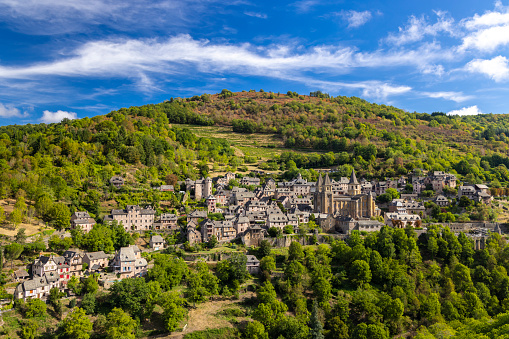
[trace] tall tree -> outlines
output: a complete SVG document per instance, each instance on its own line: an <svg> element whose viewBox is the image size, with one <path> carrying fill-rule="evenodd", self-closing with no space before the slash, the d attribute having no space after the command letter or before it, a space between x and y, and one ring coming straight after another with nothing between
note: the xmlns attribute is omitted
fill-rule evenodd
<svg viewBox="0 0 509 339"><path fill-rule="evenodd" d="M23 245L16 243L12 243L4 247L4 251L6 259L11 261L11 268L13 268L13 261L19 258L19 257L23 251Z"/></svg>
<svg viewBox="0 0 509 339"><path fill-rule="evenodd" d="M319 319L318 314L318 304L316 300L314 300L313 303L311 315L309 325L310 329L309 334L309 338L312 339L324 339L323 330L323 326Z"/></svg>

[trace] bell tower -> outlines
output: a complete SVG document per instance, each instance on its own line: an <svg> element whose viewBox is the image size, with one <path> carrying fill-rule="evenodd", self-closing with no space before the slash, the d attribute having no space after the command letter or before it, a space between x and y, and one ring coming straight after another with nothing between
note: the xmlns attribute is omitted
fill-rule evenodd
<svg viewBox="0 0 509 339"><path fill-rule="evenodd" d="M350 180L348 186L348 194L351 196L353 196L361 194L361 186L358 181L356 177L355 170L352 170L352 172Z"/></svg>

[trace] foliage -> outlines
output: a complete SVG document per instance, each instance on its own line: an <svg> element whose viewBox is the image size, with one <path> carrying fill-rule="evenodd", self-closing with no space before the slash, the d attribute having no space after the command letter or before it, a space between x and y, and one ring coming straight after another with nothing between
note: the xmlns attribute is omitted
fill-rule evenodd
<svg viewBox="0 0 509 339"><path fill-rule="evenodd" d="M134 339L136 330L138 325L136 321L131 318L128 313L119 308L115 308L107 315L107 319L105 327L106 337L108 339Z"/></svg>
<svg viewBox="0 0 509 339"><path fill-rule="evenodd" d="M89 339L93 328L92 322L87 318L85 311L79 308L73 308L72 310L62 322L60 326L65 335L71 338L82 339Z"/></svg>
<svg viewBox="0 0 509 339"><path fill-rule="evenodd" d="M176 329L180 323L187 315L187 310L183 307L185 300L177 295L175 292L166 292L161 296L163 310L164 309L162 317L164 321L165 327L167 331L172 332Z"/></svg>
<svg viewBox="0 0 509 339"><path fill-rule="evenodd" d="M118 307L128 312L130 315L143 321L145 319L151 315L154 308L160 297L162 292L159 283L156 281L145 282L144 278L127 278L116 282L110 287L109 301L111 305Z"/></svg>
<svg viewBox="0 0 509 339"><path fill-rule="evenodd" d="M45 303L40 299L36 298L33 298L26 303L25 310L25 314L27 318L39 317L45 314L46 312L47 307Z"/></svg>

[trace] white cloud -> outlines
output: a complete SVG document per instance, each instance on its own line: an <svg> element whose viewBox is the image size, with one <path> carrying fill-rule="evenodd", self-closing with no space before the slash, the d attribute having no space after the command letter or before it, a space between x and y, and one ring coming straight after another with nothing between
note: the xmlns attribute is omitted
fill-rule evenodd
<svg viewBox="0 0 509 339"><path fill-rule="evenodd" d="M441 65L424 65L421 69L421 73L426 74L436 75L440 77L444 75L445 74L445 70L443 66Z"/></svg>
<svg viewBox="0 0 509 339"><path fill-rule="evenodd" d="M420 41L426 36L436 36L440 33L447 33L452 36L456 35L454 25L454 18L448 17L446 12L436 11L437 18L437 22L430 25L424 16L418 17L412 15L409 19L408 24L404 27L399 27L399 31L397 34L393 33L389 33L388 37L385 39L388 43L396 45L402 45L415 42Z"/></svg>
<svg viewBox="0 0 509 339"><path fill-rule="evenodd" d="M487 11L482 15L476 14L471 18L469 18L462 20L462 23L467 29L472 30L478 29L482 27L489 27L507 24L509 24L509 12L507 7L503 6L501 2L497 1L495 4L495 11Z"/></svg>
<svg viewBox="0 0 509 339"><path fill-rule="evenodd" d="M22 113L19 109L11 105L5 105L1 103L0 104L0 117L3 118L7 118L24 117L28 115L26 112Z"/></svg>
<svg viewBox="0 0 509 339"><path fill-rule="evenodd" d="M480 73L486 75L495 81L498 82L504 81L509 79L509 60L504 56L498 56L494 58L489 60L475 59L469 62L465 67L469 72L474 73Z"/></svg>
<svg viewBox="0 0 509 339"><path fill-rule="evenodd" d="M147 28L167 29L168 27L183 26L198 21L201 16L215 11L210 7L219 3L215 0L200 1L190 0L159 0L145 1L127 0L121 1L109 0L0 0L0 21L22 32L38 35L57 34L88 31L94 26L102 25L125 31L141 30Z"/></svg>
<svg viewBox="0 0 509 339"><path fill-rule="evenodd" d="M309 11L316 6L320 4L320 1L318 0L300 0L290 4L296 8L297 12L304 13Z"/></svg>
<svg viewBox="0 0 509 339"><path fill-rule="evenodd" d="M59 110L55 112L52 112L48 110L44 110L46 111L43 111L43 115L40 119L40 121L47 124L52 123L57 123L61 121L66 118L71 120L77 118L77 114L73 112L70 112Z"/></svg>
<svg viewBox="0 0 509 339"><path fill-rule="evenodd" d="M371 53L356 53L352 48L332 46L317 46L307 50L297 47L281 45L265 47L248 44L235 45L225 44L213 44L206 40L195 40L187 35L180 35L164 41L132 39L128 40L89 42L69 53L68 57L52 62L35 64L24 67L0 67L0 79L28 79L44 76L55 76L120 77L140 79L149 73L166 74L179 74L184 72L187 66L202 72L217 72L230 71L245 75L275 76L290 72L300 72L309 70L330 71L342 74L360 67L391 67L405 65L415 65L420 67L438 59L454 58L454 54L440 50L439 46L431 44L424 45L416 50L402 50L390 52L378 51Z"/></svg>
<svg viewBox="0 0 509 339"><path fill-rule="evenodd" d="M348 28L356 28L361 26L368 22L372 17L372 15L370 11L365 11L359 12L354 10L351 10L347 11L343 11L338 14L342 17L342 18L348 22Z"/></svg>
<svg viewBox="0 0 509 339"><path fill-rule="evenodd" d="M472 49L476 49L480 51L491 52L500 46L508 45L509 41L509 24L504 26L497 26L479 30L464 37L462 45L460 46L460 50Z"/></svg>
<svg viewBox="0 0 509 339"><path fill-rule="evenodd" d="M464 95L464 94L460 92L448 91L440 91L438 92L422 92L422 94L428 97L433 98L440 98L457 102L463 102L469 100L473 98L473 96Z"/></svg>
<svg viewBox="0 0 509 339"><path fill-rule="evenodd" d="M266 19L268 18L267 14L263 13L253 12L244 12L245 15L262 19Z"/></svg>
<svg viewBox="0 0 509 339"><path fill-rule="evenodd" d="M461 116L474 115L484 114L484 112L483 114L475 104L474 106L466 107L463 108L458 110L453 110L447 113L447 115L457 115Z"/></svg>

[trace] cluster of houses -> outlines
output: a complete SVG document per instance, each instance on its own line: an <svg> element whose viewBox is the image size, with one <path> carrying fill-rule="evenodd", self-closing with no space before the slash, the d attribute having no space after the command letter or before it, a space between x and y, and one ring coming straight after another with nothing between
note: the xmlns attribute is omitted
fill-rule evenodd
<svg viewBox="0 0 509 339"><path fill-rule="evenodd" d="M420 228L422 218L427 214L423 201L416 201L424 190L433 189L438 195L433 200L439 207L446 207L451 201L445 196L445 188L458 189L457 199L465 196L474 201L489 204L493 199L486 185L473 185L457 186L457 178L452 174L439 171L430 172L425 175L415 172L407 177L403 176L395 180L377 181L358 180L353 170L350 177L342 177L337 180L331 179L328 174L320 175L316 182L311 182L303 178L300 174L294 180L278 182L269 177L261 186L259 177L245 176L239 179L235 174L230 172L214 180L207 178L196 180L187 179L179 184L189 192L192 198L199 200L204 199L207 206L206 210L196 210L186 215L186 226L178 224L179 215L167 213L156 216L155 210L150 207L145 208L135 205L129 205L124 209L114 210L104 218L104 222L115 221L123 225L126 231L181 231L183 226L190 245L208 241L213 236L220 242L228 242L239 237L246 245L257 245L268 229L274 227L281 230L290 225L296 233L300 224L308 223L312 216L324 231L348 234L353 230L370 231L379 230L384 224L396 227L405 227L409 225ZM71 227L80 227L85 232L90 231L96 222L85 212L75 212L71 218ZM401 199L397 199L383 206L386 210L381 221L382 212L375 202L377 196L385 193L390 187L401 193ZM213 220L208 217L209 213L221 213L225 220ZM235 179L242 187L235 186L229 190L229 185ZM408 192L408 183L412 184L412 193Z"/></svg>
<svg viewBox="0 0 509 339"><path fill-rule="evenodd" d="M103 272L110 267L113 274L116 280L132 277L144 276L146 274L148 265L146 259L142 258L140 249L136 245L132 245L128 247L122 247L113 255L108 255L102 251L96 252L83 252L76 250L68 250L61 256L49 255L51 256L41 256L32 263L30 273L22 269L14 273L15 280L19 283L16 288L14 294L14 298L26 300L33 298L46 299L49 295L51 289L55 287L62 291L67 290L67 283L74 277L81 279L90 274Z"/></svg>

